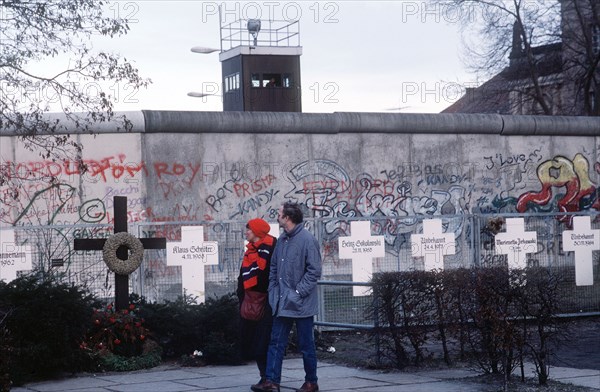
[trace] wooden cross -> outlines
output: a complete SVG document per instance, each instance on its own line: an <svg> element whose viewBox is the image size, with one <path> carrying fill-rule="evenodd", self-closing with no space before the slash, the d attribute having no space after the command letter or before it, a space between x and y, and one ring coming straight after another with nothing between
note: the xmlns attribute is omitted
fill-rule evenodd
<svg viewBox="0 0 600 392"><path fill-rule="evenodd" d="M127 198L122 196L114 196L114 233L127 232ZM115 307L119 310L128 308L129 294L129 290L128 286L129 280L129 275L123 275L115 274ZM74 239L74 250L102 250L107 239ZM140 238L144 249L166 249L166 238ZM120 246L117 250L117 257L122 260L128 259L128 252L126 246Z"/></svg>

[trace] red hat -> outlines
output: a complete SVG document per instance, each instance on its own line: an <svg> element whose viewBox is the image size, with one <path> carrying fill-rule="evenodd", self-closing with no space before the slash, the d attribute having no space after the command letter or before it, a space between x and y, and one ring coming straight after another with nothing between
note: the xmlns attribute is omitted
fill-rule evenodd
<svg viewBox="0 0 600 392"><path fill-rule="evenodd" d="M262 238L266 236L269 232L271 228L269 224L264 220L259 218L255 218L257 219L252 219L248 221L247 226L254 234L260 238Z"/></svg>

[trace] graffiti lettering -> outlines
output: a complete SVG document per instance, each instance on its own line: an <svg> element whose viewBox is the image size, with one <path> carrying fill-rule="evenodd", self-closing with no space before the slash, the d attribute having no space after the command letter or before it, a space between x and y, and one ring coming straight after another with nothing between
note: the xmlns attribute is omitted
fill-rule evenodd
<svg viewBox="0 0 600 392"><path fill-rule="evenodd" d="M237 197L242 197L249 196L253 194L257 193L269 187L273 182L277 178L273 175L270 174L266 176L250 182L244 182L240 183L236 182L233 186L233 188Z"/></svg>
<svg viewBox="0 0 600 392"><path fill-rule="evenodd" d="M234 213L230 216L230 220L231 219L237 216L242 216L247 213L251 211L256 211L260 207L267 204L273 200L274 196L278 194L279 190L271 189L265 192L260 193L253 197L238 204Z"/></svg>

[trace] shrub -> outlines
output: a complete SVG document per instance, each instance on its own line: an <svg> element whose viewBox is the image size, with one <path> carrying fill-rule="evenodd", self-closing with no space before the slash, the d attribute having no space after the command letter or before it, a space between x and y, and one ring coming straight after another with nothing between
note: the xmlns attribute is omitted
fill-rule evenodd
<svg viewBox="0 0 600 392"><path fill-rule="evenodd" d="M423 347L426 342L429 327L435 323L435 303L431 287L432 273L421 271L411 271L409 272L393 272L377 274L373 279L374 303L371 316L377 323L378 327L375 332L380 342L382 354L392 360L397 368L404 368L409 364L410 358L406 346L411 347L414 357L414 362L418 365L424 358L424 351Z"/></svg>
<svg viewBox="0 0 600 392"><path fill-rule="evenodd" d="M129 309L124 309L117 311L111 303L105 307L100 309L95 309L91 319L91 327L85 340L82 344L82 348L94 351L98 351L107 350L116 355L128 358L138 356L142 354L143 346L149 335L149 331L144 325L144 319L138 316L138 310L134 304L129 305Z"/></svg>
<svg viewBox="0 0 600 392"><path fill-rule="evenodd" d="M10 372L11 364L10 365L11 358L12 344L8 330L5 325L8 314L4 313L0 313L0 391L6 391L10 390L11 382Z"/></svg>
<svg viewBox="0 0 600 392"><path fill-rule="evenodd" d="M81 370L87 363L79 347L89 325L89 319L93 312L93 297L80 288L50 280L41 280L35 276L19 277L9 283L0 282L0 313L6 316L3 327L3 339L0 347L4 345L3 362L10 362L10 377L16 385L32 380L54 376L63 372ZM6 336L10 336L10 349L6 349ZM8 359L4 354L8 350Z"/></svg>
<svg viewBox="0 0 600 392"><path fill-rule="evenodd" d="M122 356L105 349L94 353L96 363L97 363L100 370L119 371L131 371L155 367L161 363L162 359L162 349L158 344L151 340L145 340L143 347L143 351L138 355L129 357Z"/></svg>
<svg viewBox="0 0 600 392"><path fill-rule="evenodd" d="M237 364L241 363L239 339L239 317L237 297L232 293L219 298L208 298L204 304L197 304L194 298L188 297L181 297L176 301L162 304L148 303L142 298L132 298L132 302L139 304L140 313L146 321L146 326L152 331L154 338L160 345L166 358L188 358L195 351L202 352L202 360L197 363L222 364Z"/></svg>
<svg viewBox="0 0 600 392"><path fill-rule="evenodd" d="M190 354L195 350L200 349L200 343L202 339L200 328L199 306L194 304L189 297L181 297L175 301L169 301L165 303L147 303L144 298L131 298L132 303L137 303L140 309L140 316L144 318L146 325L153 333L154 338L158 344L162 347L164 357L172 359L181 357L183 355Z"/></svg>

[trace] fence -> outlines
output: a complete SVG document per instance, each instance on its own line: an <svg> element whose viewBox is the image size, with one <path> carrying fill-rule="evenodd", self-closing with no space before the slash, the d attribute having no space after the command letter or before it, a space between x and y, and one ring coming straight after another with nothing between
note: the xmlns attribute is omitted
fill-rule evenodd
<svg viewBox="0 0 600 392"><path fill-rule="evenodd" d="M436 218L442 220L442 232L455 234L455 254L445 256L443 263L445 269L507 265L507 255L495 253L494 235L505 230L501 223L507 218L519 217L524 219L526 230L537 232L537 251L527 255L527 265L557 268L565 274L567 282L562 290L566 304L563 313L588 313L600 311L600 252L592 252L594 280L592 286L576 286L574 274L574 252L565 252L562 248L562 232L570 229L573 215L590 215L593 230L600 228L600 212L573 213L478 215L455 215L396 217L373 217L369 218L372 236L383 236L386 256L372 260L373 273L392 271L405 271L424 268L424 259L413 257L411 235L422 233L423 219ZM14 227L16 243L31 246L34 266L41 270L58 276L64 281L85 287L101 298L111 300L114 296L114 276L104 265L101 251L73 251L74 238L106 238L114 232L111 225L71 225L67 226L32 226ZM323 276L319 285L321 304L318 322L324 325L367 327L373 324L365 315L365 309L371 302L371 296L354 296L352 287L362 282L352 282L352 260L339 258L337 238L351 235L351 222L366 219L350 217L346 218L310 218L304 223L320 242L323 261ZM141 238L163 237L170 241L180 241L182 226L203 225L205 240L219 242L219 264L205 267L206 296L220 296L234 291L244 248L245 221L199 221L193 222L135 223L130 225L129 232ZM182 293L181 267L166 266L166 250L145 250L143 265L130 276L130 290L152 301L162 302L176 300ZM7 229L2 229L0 235L5 234Z"/></svg>

